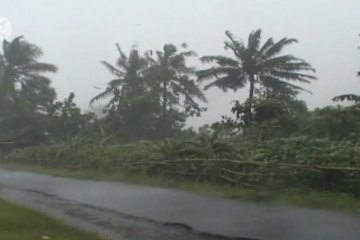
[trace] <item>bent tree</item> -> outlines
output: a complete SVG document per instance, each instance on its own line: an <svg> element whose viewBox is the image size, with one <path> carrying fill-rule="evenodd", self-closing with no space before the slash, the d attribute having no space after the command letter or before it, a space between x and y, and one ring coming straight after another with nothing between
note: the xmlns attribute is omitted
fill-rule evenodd
<svg viewBox="0 0 360 240"><path fill-rule="evenodd" d="M0 53L0 134L2 139L16 139L16 141L34 143L43 138L44 131L39 120L43 114L56 98L56 94L55 89L51 87L51 80L43 73L53 72L57 72L57 67L52 64L41 62L39 60L43 54L41 48L27 41L21 36L10 41L4 40L2 43L2 50Z"/></svg>
<svg viewBox="0 0 360 240"><path fill-rule="evenodd" d="M199 106L199 101L206 102L206 98L196 82L190 78L195 73L195 69L187 64L186 60L190 57L197 56L195 52L185 49L187 48L186 44L182 44L181 49L172 44L165 44L162 51L156 51L156 55L154 59L150 53L151 52L147 52L147 57L151 65L148 70L147 75L152 82L155 92L159 94L159 100L162 110L162 116L165 117L168 113L170 111L175 108L185 108L185 114L191 115L196 114L200 114L204 109Z"/></svg>
<svg viewBox="0 0 360 240"><path fill-rule="evenodd" d="M218 87L225 91L229 89L237 90L244 87L249 84L248 102L250 103L247 110L251 120L252 116L251 109L252 111L251 103L257 90L264 87L267 93L281 94L286 92L291 95L295 95L300 91L306 90L305 89L291 82L309 83L316 78L313 74L315 70L311 65L304 60L289 54L281 55L281 53L286 46L297 42L297 40L292 38L283 38L276 42L271 38L267 39L261 46L261 30L259 29L250 34L246 44L242 41L237 39L228 31L225 32L228 39L225 43L225 49L232 51L233 57L221 56L222 55L210 56L205 56L200 59L204 63L214 63L214 66L197 72L199 82L206 80L213 80L209 84L205 85L205 90L211 87Z"/></svg>
<svg viewBox="0 0 360 240"><path fill-rule="evenodd" d="M55 98L55 91L50 88L50 79L42 74L48 72L56 72L58 68L54 65L37 61L43 54L42 50L37 46L28 42L21 36L10 42L4 39L2 46L3 50L0 54L0 89L1 106L5 107L7 103L16 101L20 94L25 95L24 91L29 94L34 95L35 92L48 92L52 98Z"/></svg>

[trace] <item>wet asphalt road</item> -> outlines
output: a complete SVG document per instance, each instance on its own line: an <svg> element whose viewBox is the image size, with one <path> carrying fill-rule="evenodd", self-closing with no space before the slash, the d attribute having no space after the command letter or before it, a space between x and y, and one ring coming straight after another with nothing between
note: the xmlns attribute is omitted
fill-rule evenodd
<svg viewBox="0 0 360 240"><path fill-rule="evenodd" d="M163 227L181 226L186 229L191 229L195 232L225 236L229 238L233 237L266 240L337 240L341 239L360 240L360 215L352 215L326 210L315 210L284 206L265 205L197 195L180 191L119 183L68 179L30 173L0 170L0 184L3 188L0 195L16 202L25 203L31 200L21 201L27 196L33 199L30 206L36 208L36 204L45 206L47 202L56 201L57 206L75 204L78 210L82 205L92 209L101 209L104 215L104 219L97 221L106 225L106 220L109 224L119 218L126 216L123 220L134 221L134 226L138 223L144 221L148 224L159 224ZM116 214L110 218L110 214ZM71 209L66 210L71 213Z"/></svg>

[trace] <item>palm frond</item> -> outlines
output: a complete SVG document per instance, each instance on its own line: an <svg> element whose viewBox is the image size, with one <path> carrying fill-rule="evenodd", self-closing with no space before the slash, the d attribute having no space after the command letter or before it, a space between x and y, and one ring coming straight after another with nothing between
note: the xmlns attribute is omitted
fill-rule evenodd
<svg viewBox="0 0 360 240"><path fill-rule="evenodd" d="M241 42L235 39L230 31L226 31L225 33L226 35L230 40L230 42L226 41L225 42L225 49L231 49L233 51L236 56L240 57L245 49L244 44Z"/></svg>
<svg viewBox="0 0 360 240"><path fill-rule="evenodd" d="M247 81L247 79L246 75L242 72L238 70L232 70L234 71L229 71L228 74L218 77L214 81L209 84L205 85L204 89L207 90L210 88L215 86L220 88L221 90L225 91L228 89L236 90L245 86Z"/></svg>
<svg viewBox="0 0 360 240"><path fill-rule="evenodd" d="M355 94L343 94L345 95L334 96L336 97L332 98L332 101L338 102L341 101L346 101L344 100L351 101L357 103L359 103L360 101L360 96Z"/></svg>
<svg viewBox="0 0 360 240"><path fill-rule="evenodd" d="M105 61L101 61L101 62L108 70L108 71L114 75L119 76L117 77L122 77L125 73L122 71L118 69L109 63Z"/></svg>
<svg viewBox="0 0 360 240"><path fill-rule="evenodd" d="M188 95L190 98L195 97L204 102L207 102L207 99L204 94L201 90L199 86L193 80L189 80L186 76L179 81L179 84L175 84L183 95Z"/></svg>
<svg viewBox="0 0 360 240"><path fill-rule="evenodd" d="M116 88L120 86L126 82L126 80L124 79L112 79L114 80L110 80L108 84L109 87L112 88Z"/></svg>
<svg viewBox="0 0 360 240"><path fill-rule="evenodd" d="M257 57L261 59L266 51L274 45L274 43L273 38L269 38L263 45L258 52Z"/></svg>
<svg viewBox="0 0 360 240"><path fill-rule="evenodd" d="M197 71L196 76L197 74L198 80L199 81L207 80L209 79L218 78L224 75L229 75L233 74L234 71L242 71L239 69L235 69L231 67L211 67L211 68L203 70Z"/></svg>
<svg viewBox="0 0 360 240"><path fill-rule="evenodd" d="M59 69L55 65L46 63L34 62L35 63L31 63L24 65L20 66L20 71L25 72L25 73L29 71L36 72L55 72Z"/></svg>
<svg viewBox="0 0 360 240"><path fill-rule="evenodd" d="M239 62L231 58L223 56L217 55L219 56L204 56L200 58L201 62L204 63L209 63L216 62L219 66L226 67L239 67Z"/></svg>
<svg viewBox="0 0 360 240"><path fill-rule="evenodd" d="M17 37L8 45L7 49L7 53L6 57L8 62L13 65L21 65L30 64L28 63L36 62L36 59L42 57L43 53L41 49L35 45L28 42L22 37Z"/></svg>
<svg viewBox="0 0 360 240"><path fill-rule="evenodd" d="M281 93L283 91L282 88L289 88L293 90L300 91L304 91L310 94L312 94L312 92L306 89L296 85L282 80L278 78L276 78L269 76L263 75L261 77L263 85Z"/></svg>
<svg viewBox="0 0 360 240"><path fill-rule="evenodd" d="M273 77L277 78L286 79L284 80L298 81L306 83L310 83L311 81L309 80L313 80L317 78L316 77L312 75L295 72L285 71L271 70L267 72L267 73Z"/></svg>
<svg viewBox="0 0 360 240"><path fill-rule="evenodd" d="M92 98L90 101L90 105L94 104L93 103L102 99L104 99L112 95L113 93L113 89L109 88L106 89L106 90Z"/></svg>
<svg viewBox="0 0 360 240"><path fill-rule="evenodd" d="M293 43L297 43L299 41L296 39L291 38L289 39L285 37L274 44L268 50L263 52L264 59L265 58L271 58L276 55L280 53L283 49L284 47Z"/></svg>
<svg viewBox="0 0 360 240"><path fill-rule="evenodd" d="M308 63L302 59L294 57L295 56L289 55L284 55L282 56L276 57L269 59L267 59L258 64L258 68L263 70L270 69L276 69L282 71L308 71L315 72L315 69Z"/></svg>
<svg viewBox="0 0 360 240"><path fill-rule="evenodd" d="M185 51L187 52L182 52L177 55L183 56L186 57L198 56L197 55L195 51Z"/></svg>
<svg viewBox="0 0 360 240"><path fill-rule="evenodd" d="M122 50L119 44L117 42L115 45L119 53L121 59L127 60L127 56Z"/></svg>
<svg viewBox="0 0 360 240"><path fill-rule="evenodd" d="M259 48L261 39L261 29L259 29L254 32L252 32L249 36L248 40L248 44L247 48L250 52L254 52L255 51Z"/></svg>

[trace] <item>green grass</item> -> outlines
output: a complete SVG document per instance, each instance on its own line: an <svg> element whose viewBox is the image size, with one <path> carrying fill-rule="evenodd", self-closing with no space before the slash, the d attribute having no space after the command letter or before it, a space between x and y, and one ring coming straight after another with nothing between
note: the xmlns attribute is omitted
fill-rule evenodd
<svg viewBox="0 0 360 240"><path fill-rule="evenodd" d="M12 204L0 199L0 240L40 240L44 239L57 240L101 240L97 236L87 233L79 231L61 222L48 217L29 209Z"/></svg>
<svg viewBox="0 0 360 240"><path fill-rule="evenodd" d="M163 177L151 177L141 174L132 174L121 172L103 172L87 170L72 170L60 168L48 168L36 166L13 164L0 165L0 166L12 170L19 170L35 172L54 176L84 179L88 179L106 181L114 181L125 182L133 184L143 184L153 186L177 189L202 194L255 202L261 202L265 204L272 204L293 205L310 208L321 208L337 210L360 214L360 199L356 198L349 194L332 192L321 192L309 189L290 189L284 190L276 189L250 189L206 182L201 182L187 179Z"/></svg>

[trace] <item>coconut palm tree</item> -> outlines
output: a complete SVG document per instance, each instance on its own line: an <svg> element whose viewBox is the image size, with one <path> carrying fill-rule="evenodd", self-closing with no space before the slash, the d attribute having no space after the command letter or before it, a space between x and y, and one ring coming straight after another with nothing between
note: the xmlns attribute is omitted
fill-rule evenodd
<svg viewBox="0 0 360 240"><path fill-rule="evenodd" d="M46 63L39 62L38 60L43 54L42 50L35 45L28 42L21 36L10 42L3 40L3 51L0 55L0 90L1 102L8 100L15 100L21 89L25 88L29 91L31 89L35 91L39 85L41 86L49 84L50 80L41 73L56 72L57 68L55 65Z"/></svg>
<svg viewBox="0 0 360 240"><path fill-rule="evenodd" d="M251 32L248 38L247 44L235 39L233 35L228 31L225 33L229 40L225 42L225 48L232 51L234 58L223 56L205 56L200 59L204 63L215 63L216 65L208 69L199 71L197 73L199 81L216 79L205 86L205 89L215 86L224 90L231 89L236 90L243 87L248 83L250 84L248 101L251 102L254 97L256 85L267 88L269 91L280 92L285 90L291 90L291 94L295 94L299 91L304 90L302 87L292 84L291 81L296 81L306 83L317 78L311 74L307 74L303 72L315 72L311 65L305 61L292 55L280 55L281 51L287 46L298 41L295 39L284 38L276 42L271 38L267 39L263 45L261 45L261 29Z"/></svg>
<svg viewBox="0 0 360 240"><path fill-rule="evenodd" d="M4 40L2 43L2 50L0 53L0 138L7 138L19 143L23 142L34 143L41 139L43 140L44 130L41 126L41 116L40 112L44 112L48 106L52 103L56 96L55 90L50 87L51 82L49 78L43 75L44 73L57 71L57 66L50 64L37 61L43 54L42 50L35 45L28 42L21 36L11 41Z"/></svg>
<svg viewBox="0 0 360 240"><path fill-rule="evenodd" d="M140 56L136 48L133 46L128 57L125 53L124 53L118 44L116 44L117 49L119 53L119 57L117 61L115 66L105 61L101 61L101 62L115 78L109 82L107 88L102 92L90 100L90 104L92 104L96 101L106 98L110 96L114 96L118 95L126 98L131 99L142 94L146 88L143 76L143 72L146 68L148 64L147 60L145 58Z"/></svg>
<svg viewBox="0 0 360 240"><path fill-rule="evenodd" d="M148 67L148 62L146 58L140 55L135 47L131 48L129 55L126 55L121 49L118 44L115 44L119 53L119 57L115 66L105 61L100 62L116 77L108 83L106 89L92 99L90 104L105 98L110 98L103 111L106 115L104 122L105 130L110 131L116 131L117 136L120 136L126 139L135 139L144 138L152 135L154 123L160 115L159 105L152 95L152 90L148 81L144 77L144 72Z"/></svg>
<svg viewBox="0 0 360 240"><path fill-rule="evenodd" d="M147 76L151 79L154 84L153 87L156 92L160 93L160 99L162 110L162 114L165 115L169 109L175 105L184 105L187 111L191 112L191 109L201 110L196 101L197 99L206 103L206 98L194 80L189 77L196 72L194 68L187 66L186 61L187 57L196 56L195 52L186 50L187 47L185 43L181 46L184 51L179 52L177 47L172 44L165 44L162 51L156 51L156 57L153 58L151 52L147 52L147 57L151 65L147 72ZM184 103L180 101L181 97L184 97Z"/></svg>

